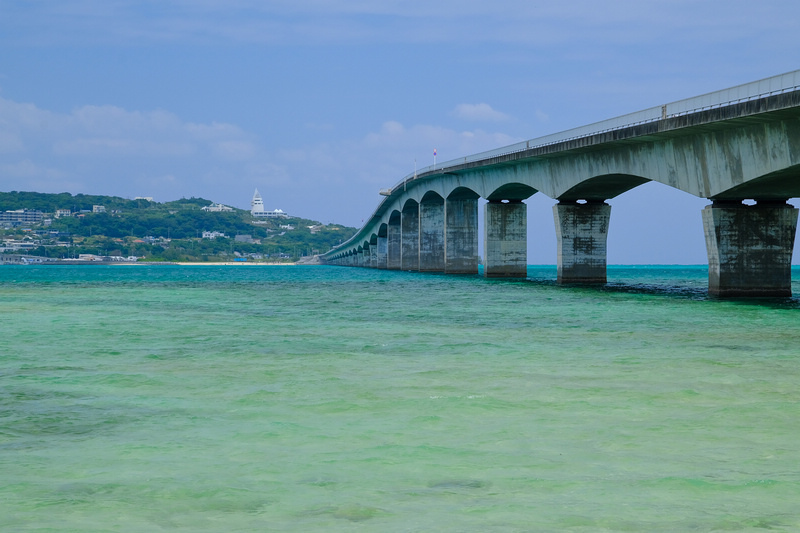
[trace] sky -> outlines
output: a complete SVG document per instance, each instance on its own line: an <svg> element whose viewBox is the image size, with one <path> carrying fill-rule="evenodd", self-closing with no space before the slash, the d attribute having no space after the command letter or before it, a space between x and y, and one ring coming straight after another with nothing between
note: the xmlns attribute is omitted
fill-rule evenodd
<svg viewBox="0 0 800 533"><path fill-rule="evenodd" d="M257 187L267 208L318 221L360 227L379 204L379 189L392 186L415 168L432 164L434 147L439 162L779 74L800 68L800 2L793 0L753 0L494 0L0 0L0 190L101 194L126 197L149 196L160 202L195 196L246 209ZM709 201L651 182L613 199L608 248L609 264L702 264L707 262L700 211ZM554 200L539 193L528 200L529 264L555 264Z"/></svg>

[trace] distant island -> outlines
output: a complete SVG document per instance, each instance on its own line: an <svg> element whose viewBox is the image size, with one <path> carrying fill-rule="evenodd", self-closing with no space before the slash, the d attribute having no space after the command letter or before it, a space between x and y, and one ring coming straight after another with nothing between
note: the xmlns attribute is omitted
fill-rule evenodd
<svg viewBox="0 0 800 533"><path fill-rule="evenodd" d="M354 235L357 228L319 222L289 215L279 210L255 212L230 207L202 198L187 198L161 203L145 198L128 199L112 196L60 193L13 192L0 192L0 263L14 263L66 261L131 262L286 262L309 261L312 257L325 252Z"/></svg>

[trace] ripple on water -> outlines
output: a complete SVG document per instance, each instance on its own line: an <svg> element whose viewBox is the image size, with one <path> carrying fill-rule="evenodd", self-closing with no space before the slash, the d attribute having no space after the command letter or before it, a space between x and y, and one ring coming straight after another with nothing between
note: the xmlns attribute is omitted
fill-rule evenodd
<svg viewBox="0 0 800 533"><path fill-rule="evenodd" d="M531 268L533 281L514 282L338 268L55 268L0 270L0 300L8 303L0 329L0 531L86 531L105 528L126 531L528 531L666 531L761 530L800 531L797 406L800 402L798 301L720 301L699 293L707 275L702 269L608 268L612 284L603 288L557 286L554 267Z"/></svg>
<svg viewBox="0 0 800 533"><path fill-rule="evenodd" d="M336 519L345 520L352 522L363 522L381 516L388 516L390 513L386 510L374 507L357 504L349 504L351 505L333 506L328 506L309 509L298 513L299 517L329 516Z"/></svg>
<svg viewBox="0 0 800 533"><path fill-rule="evenodd" d="M478 479L443 479L445 480L432 481L427 485L429 489L446 490L470 490L485 489L491 487L491 482Z"/></svg>

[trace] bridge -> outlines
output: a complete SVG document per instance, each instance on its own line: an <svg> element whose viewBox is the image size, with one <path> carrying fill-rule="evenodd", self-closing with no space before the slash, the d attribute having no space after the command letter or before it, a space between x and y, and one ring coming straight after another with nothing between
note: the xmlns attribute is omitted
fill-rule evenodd
<svg viewBox="0 0 800 533"><path fill-rule="evenodd" d="M791 296L791 261L799 211L786 201L800 196L800 70L657 107L428 167L405 177L391 188L380 191L384 198L363 227L351 239L320 257L325 264L414 271L477 275L481 259L478 253L478 200L484 198L483 271L486 277L527 277L527 198L540 192L557 201L553 207L557 240L557 279L559 283L606 283L606 247L611 208L605 201L652 180L711 201L702 212L709 267L709 294L720 296Z"/></svg>

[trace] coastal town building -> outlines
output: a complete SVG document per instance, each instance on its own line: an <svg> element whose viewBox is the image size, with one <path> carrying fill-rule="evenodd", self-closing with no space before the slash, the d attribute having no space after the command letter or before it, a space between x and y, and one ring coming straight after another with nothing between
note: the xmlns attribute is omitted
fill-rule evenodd
<svg viewBox="0 0 800 533"><path fill-rule="evenodd" d="M12 251L26 250L30 250L39 246L40 242L27 237L23 240L5 239L0 243L0 253Z"/></svg>
<svg viewBox="0 0 800 533"><path fill-rule="evenodd" d="M254 217L277 218L288 218L289 216L282 209L277 209L270 211L266 211L264 208L263 199L256 188L254 195L251 201L251 213Z"/></svg>
<svg viewBox="0 0 800 533"><path fill-rule="evenodd" d="M208 212L232 212L234 208L218 203L213 203L208 206L202 207L201 210Z"/></svg>
<svg viewBox="0 0 800 533"><path fill-rule="evenodd" d="M95 213L104 213L107 211L106 210L105 206L101 205L93 205L92 212Z"/></svg>
<svg viewBox="0 0 800 533"><path fill-rule="evenodd" d="M234 238L235 242L245 243L252 244L260 244L260 240L254 239L253 239L252 235L246 234L242 234L240 235L236 235Z"/></svg>
<svg viewBox="0 0 800 533"><path fill-rule="evenodd" d="M7 211L0 213L0 225L13 227L28 224L36 224L41 223L44 216L43 212L38 210L18 209L20 210Z"/></svg>
<svg viewBox="0 0 800 533"><path fill-rule="evenodd" d="M72 216L71 215L71 210L69 209L57 209L55 212L55 218L68 217Z"/></svg>
<svg viewBox="0 0 800 533"><path fill-rule="evenodd" d="M203 232L202 233L202 238L207 239L225 238L225 235L223 232L213 231L205 231Z"/></svg>
<svg viewBox="0 0 800 533"><path fill-rule="evenodd" d="M139 258L136 256L108 256L93 254L79 254L77 261L102 262L137 262Z"/></svg>

